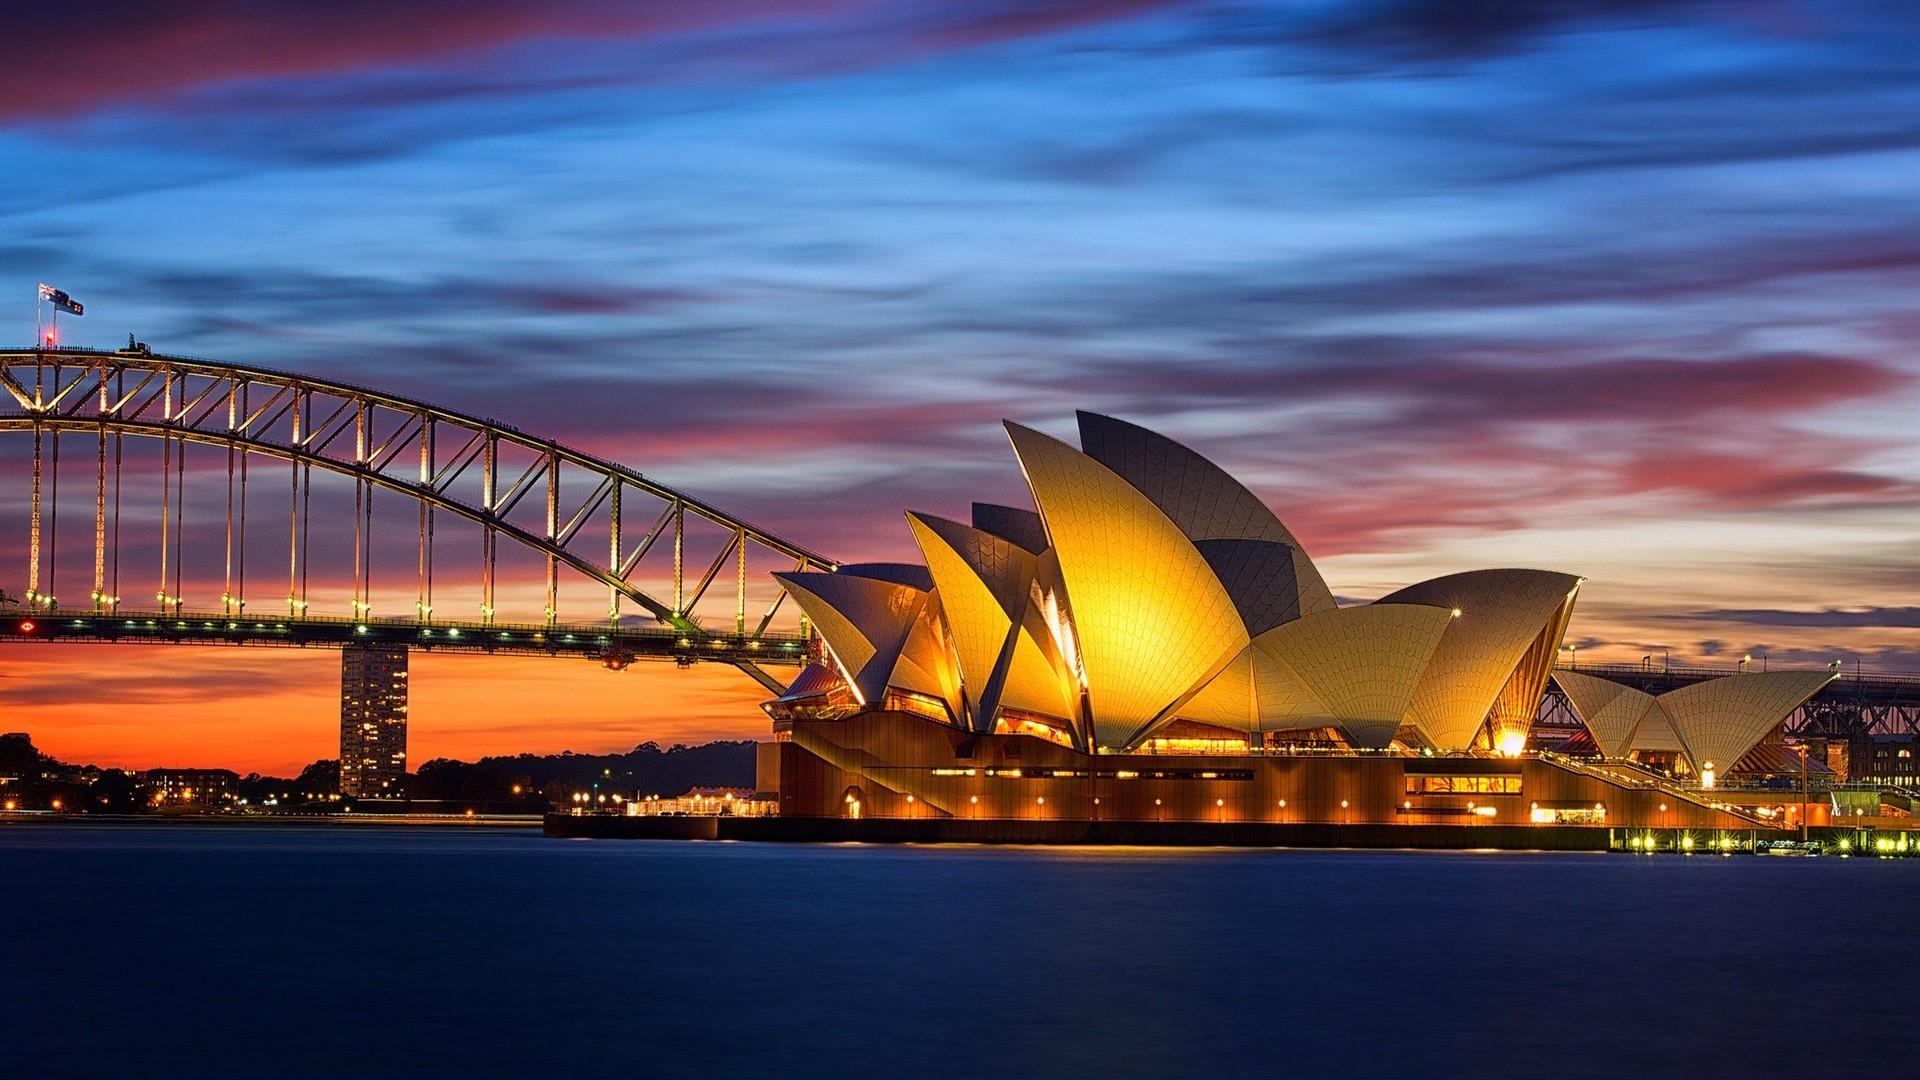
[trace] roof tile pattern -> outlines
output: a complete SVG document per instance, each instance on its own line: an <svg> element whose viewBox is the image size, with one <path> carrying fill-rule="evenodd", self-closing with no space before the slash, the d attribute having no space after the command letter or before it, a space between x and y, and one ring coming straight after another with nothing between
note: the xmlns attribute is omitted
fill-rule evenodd
<svg viewBox="0 0 1920 1080"><path fill-rule="evenodd" d="M1048 544L1045 528L1039 515L1032 510L987 503L973 503L971 511L974 528L1009 541L1031 553L1037 554L1045 550Z"/></svg>
<svg viewBox="0 0 1920 1080"><path fill-rule="evenodd" d="M1323 716L1338 724L1358 746L1383 747L1389 744L1403 722L1427 665L1453 620L1449 609L1410 604L1374 605L1317 612L1270 630L1254 641L1255 647L1297 678L1322 705Z"/></svg>
<svg viewBox="0 0 1920 1080"><path fill-rule="evenodd" d="M799 603L863 701L879 700L893 674L908 635L926 603L928 593L910 586L873 578L826 572L788 572L775 574Z"/></svg>
<svg viewBox="0 0 1920 1080"><path fill-rule="evenodd" d="M1241 653L1194 697L1176 710L1179 718L1245 731L1257 731L1258 719L1253 668L1254 649L1250 647Z"/></svg>
<svg viewBox="0 0 1920 1080"><path fill-rule="evenodd" d="M1418 690L1408 718L1437 747L1447 751L1471 747L1500 694L1547 625L1556 619L1581 579L1564 573L1527 569L1493 569L1448 575L1413 585L1382 598L1370 606L1413 604L1459 610L1461 614L1448 629Z"/></svg>
<svg viewBox="0 0 1920 1080"><path fill-rule="evenodd" d="M1258 710L1258 720L1261 731L1280 731L1329 726L1326 721L1328 710L1291 670L1276 661L1264 650L1256 645L1251 649L1254 688Z"/></svg>
<svg viewBox="0 0 1920 1080"><path fill-rule="evenodd" d="M1555 671L1553 677L1566 695L1575 712L1593 736L1604 757L1614 759L1627 757L1633 736L1655 701L1653 696L1615 681L1569 671Z"/></svg>
<svg viewBox="0 0 1920 1080"><path fill-rule="evenodd" d="M1684 686L1659 696L1659 703L1669 716L1696 769L1714 767L1724 773L1788 715L1835 677L1834 670L1786 671L1734 675Z"/></svg>
<svg viewBox="0 0 1920 1080"><path fill-rule="evenodd" d="M1294 547L1279 542L1250 539L1210 539L1197 541L1195 545L1231 596L1251 637L1301 616Z"/></svg>
<svg viewBox="0 0 1920 1080"><path fill-rule="evenodd" d="M1017 633L1000 696L1000 703L1003 708L1065 721L1070 725L1075 712L1068 697L1071 688L1046 658L1029 630L1021 628Z"/></svg>
<svg viewBox="0 0 1920 1080"><path fill-rule="evenodd" d="M1153 502L1090 456L1039 432L1009 422L1006 426L1042 516L1065 585L1097 746L1124 747L1161 717L1161 712L1227 665L1249 641L1231 598L1191 542Z"/></svg>
<svg viewBox="0 0 1920 1080"><path fill-rule="evenodd" d="M872 563L844 564L838 568L837 573L846 576L865 578L908 586L923 592L931 590L933 585L928 569L923 566L907 563L871 562Z"/></svg>
<svg viewBox="0 0 1920 1080"><path fill-rule="evenodd" d="M1671 716L1664 710L1656 697L1654 704L1649 708L1631 737L1629 751L1644 751L1686 753L1686 748L1676 729Z"/></svg>
<svg viewBox="0 0 1920 1080"><path fill-rule="evenodd" d="M1078 417L1082 446L1087 454L1119 475L1157 505L1193 541L1232 539L1264 540L1287 545L1292 551L1300 613L1335 608L1331 592L1297 540L1264 503L1224 470L1178 442L1133 424L1098 414L1079 412Z"/></svg>

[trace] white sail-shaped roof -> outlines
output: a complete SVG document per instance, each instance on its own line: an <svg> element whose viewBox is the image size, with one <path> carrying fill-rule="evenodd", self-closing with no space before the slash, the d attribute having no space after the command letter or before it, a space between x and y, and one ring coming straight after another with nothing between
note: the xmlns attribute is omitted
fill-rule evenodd
<svg viewBox="0 0 1920 1080"><path fill-rule="evenodd" d="M1258 730L1259 715L1254 684L1253 661L1255 651L1251 646L1244 650L1197 694L1177 709L1177 717L1221 727L1252 732Z"/></svg>
<svg viewBox="0 0 1920 1080"><path fill-rule="evenodd" d="M1375 748L1388 745L1405 720L1424 671L1452 622L1451 610L1412 604L1375 605L1316 612L1273 629L1254 640L1254 646L1311 693L1320 705L1319 716L1303 715L1293 718L1300 727L1314 722L1342 728L1356 745Z"/></svg>
<svg viewBox="0 0 1920 1080"><path fill-rule="evenodd" d="M1030 640L1023 643L1018 630L1030 598L1037 567L1035 555L1008 540L948 519L908 512L909 523L927 561L964 684L973 729L990 732L1009 677L1013 675L1022 704L1032 711L1036 674L1050 691L1040 697L1048 716L1068 717L1058 683Z"/></svg>
<svg viewBox="0 0 1920 1080"><path fill-rule="evenodd" d="M1648 751L1685 754L1686 749L1675 728L1672 719L1656 698L1643 717L1630 739L1630 751Z"/></svg>
<svg viewBox="0 0 1920 1080"><path fill-rule="evenodd" d="M1691 684L1661 695L1658 699L1697 770L1713 767L1724 773L1786 717L1836 676L1833 670L1768 672L1734 675Z"/></svg>
<svg viewBox="0 0 1920 1080"><path fill-rule="evenodd" d="M1037 431L1008 422L1007 429L1043 519L1066 593L1079 669L1085 680L1096 746L1128 746L1175 703L1223 669L1249 642L1232 600L1192 543L1160 508L1127 481L1086 454Z"/></svg>
<svg viewBox="0 0 1920 1080"><path fill-rule="evenodd" d="M1264 649L1255 644L1250 650L1259 727L1262 732L1296 730L1329 726L1325 719L1327 710L1313 693L1289 668L1277 661Z"/></svg>
<svg viewBox="0 0 1920 1080"><path fill-rule="evenodd" d="M972 527L1009 541L1031 553L1037 554L1045 550L1048 545L1045 528L1039 515L1031 510L995 504L975 502L971 506Z"/></svg>
<svg viewBox="0 0 1920 1080"><path fill-rule="evenodd" d="M1624 759L1632 748L1632 740L1643 719L1654 706L1654 697L1622 683L1569 671L1555 671L1553 677L1565 693L1575 712L1592 735L1603 756L1609 759Z"/></svg>
<svg viewBox="0 0 1920 1080"><path fill-rule="evenodd" d="M943 622L936 613L939 601L937 594L923 604L904 641L893 671L888 678L887 685L937 699L945 705L949 719L958 722L963 715L961 676L951 643L947 638Z"/></svg>
<svg viewBox="0 0 1920 1080"><path fill-rule="evenodd" d="M1189 539L1197 543L1210 540L1263 540L1288 546L1299 613L1333 609L1337 605L1319 572L1296 539L1265 504L1223 469L1175 440L1122 420L1085 411L1077 413L1082 446L1086 453L1117 474L1155 503Z"/></svg>
<svg viewBox="0 0 1920 1080"><path fill-rule="evenodd" d="M928 597L928 593L911 585L870 577L828 572L784 572L775 574L810 619L846 679L862 702L879 701L892 678L908 636Z"/></svg>
<svg viewBox="0 0 1920 1080"><path fill-rule="evenodd" d="M1582 579L1570 574L1532 569L1494 569L1453 574L1413 585L1382 598L1370 606L1409 604L1447 608L1462 613L1450 625L1415 696L1410 718L1433 745L1445 751L1470 748L1500 695L1547 626L1556 620Z"/></svg>
<svg viewBox="0 0 1920 1080"><path fill-rule="evenodd" d="M1238 538L1199 540L1195 544L1233 600L1251 637L1302 615L1297 576L1297 550L1289 545L1273 541Z"/></svg>

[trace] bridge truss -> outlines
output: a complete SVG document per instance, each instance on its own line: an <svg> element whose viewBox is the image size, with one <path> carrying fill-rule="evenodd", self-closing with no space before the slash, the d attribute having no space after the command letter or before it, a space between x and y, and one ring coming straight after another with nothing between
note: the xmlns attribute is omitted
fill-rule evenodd
<svg viewBox="0 0 1920 1080"><path fill-rule="evenodd" d="M409 643L411 647L563 652L597 646L614 661L646 656L729 661L777 689L757 664L799 662L808 630L767 570L832 569L836 563L630 469L500 423L350 384L243 365L164 356L136 347L117 351L33 349L0 352L0 429L32 438L23 609L34 630L8 627L0 636L289 644ZM90 566L75 567L81 545L61 546L61 507L91 526ZM507 562L538 565L537 582L507 574ZM84 603L62 596L78 578L90 584Z"/></svg>

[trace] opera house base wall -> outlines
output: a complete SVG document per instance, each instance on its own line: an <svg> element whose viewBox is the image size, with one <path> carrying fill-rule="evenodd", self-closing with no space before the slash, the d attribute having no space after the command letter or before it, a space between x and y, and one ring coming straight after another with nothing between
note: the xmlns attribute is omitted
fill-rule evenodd
<svg viewBox="0 0 1920 1080"><path fill-rule="evenodd" d="M1030 735L975 735L912 713L874 710L831 720L781 721L776 792L781 817L1047 823L1090 825L1298 826L1390 829L1388 846L1404 846L1422 829L1437 837L1459 830L1486 834L1488 842L1444 846L1494 846L1495 829L1692 829L1771 832L1750 819L1662 789L1624 785L1600 771L1533 757L1520 758L1333 753L1149 754L1088 754Z"/></svg>
<svg viewBox="0 0 1920 1080"><path fill-rule="evenodd" d="M764 748L760 788L778 801L778 816L654 817L555 814L546 819L552 836L807 842L951 843L1620 851L1649 849L1754 850L1797 834L1710 806L1696 796L1616 782L1603 771L1536 757L1424 756L1380 753L1088 754L1030 735L974 735L913 713L875 710L830 720L785 720L776 725L783 739Z"/></svg>

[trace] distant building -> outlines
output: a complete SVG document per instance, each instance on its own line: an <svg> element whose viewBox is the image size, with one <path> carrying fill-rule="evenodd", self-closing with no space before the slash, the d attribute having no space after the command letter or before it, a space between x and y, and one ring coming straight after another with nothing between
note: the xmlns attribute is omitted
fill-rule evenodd
<svg viewBox="0 0 1920 1080"><path fill-rule="evenodd" d="M233 771L221 769L161 769L150 769L140 775L141 784L154 790L157 803L164 808L184 809L225 807L233 804L238 796L239 775Z"/></svg>
<svg viewBox="0 0 1920 1080"><path fill-rule="evenodd" d="M637 817L669 816L772 816L778 813L777 797L759 798L752 790L727 788L696 788L683 795L671 798L637 798L626 803L625 814Z"/></svg>
<svg viewBox="0 0 1920 1080"><path fill-rule="evenodd" d="M340 742L340 792L345 797L398 797L402 792L406 766L407 724L407 650L403 647L373 646L350 646L343 652Z"/></svg>
<svg viewBox="0 0 1920 1080"><path fill-rule="evenodd" d="M1920 736L1912 733L1869 735L1856 739L1852 748L1850 780L1882 786L1920 788Z"/></svg>

